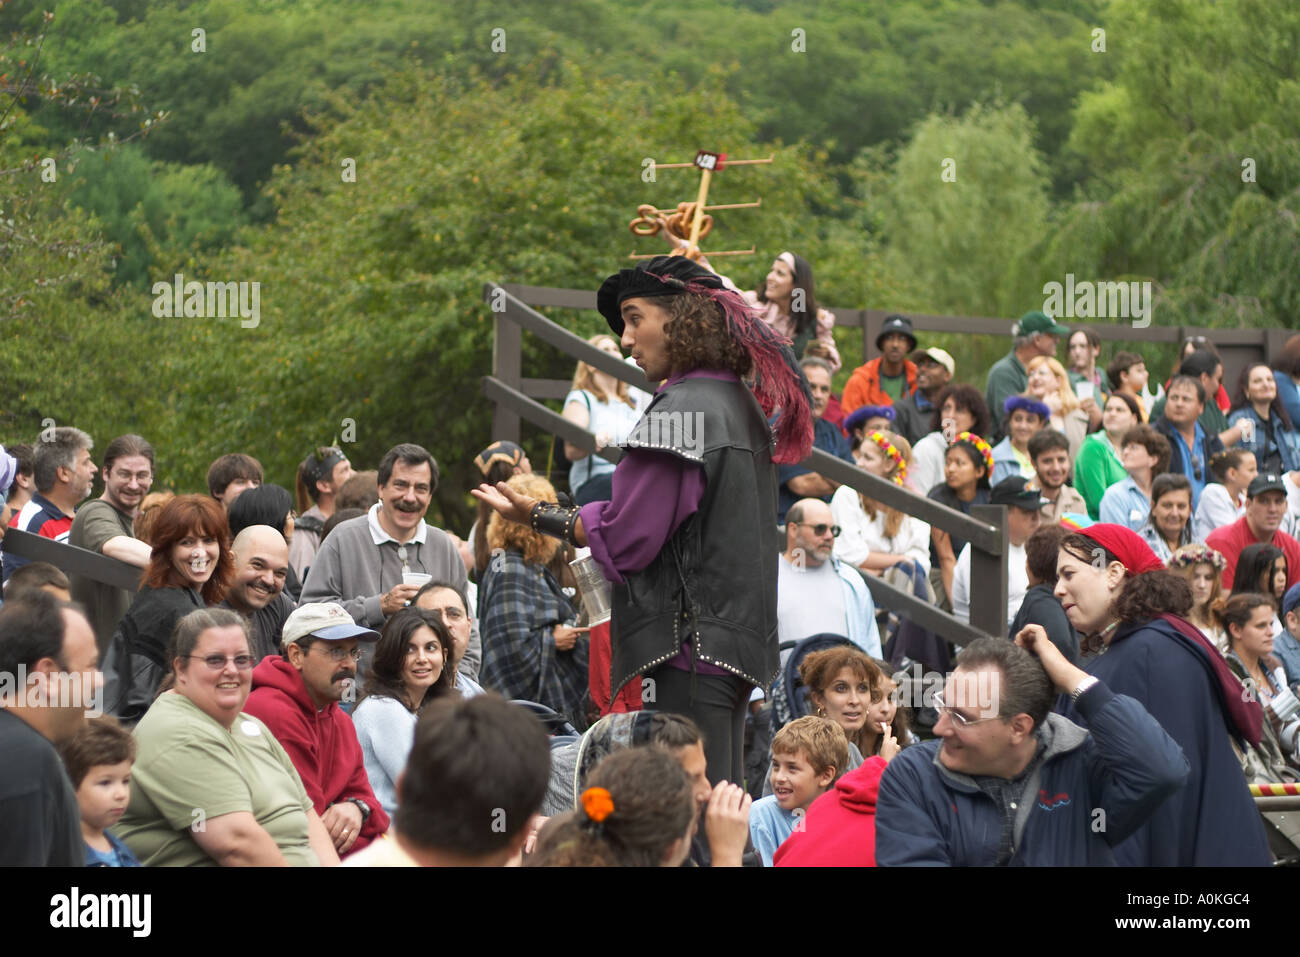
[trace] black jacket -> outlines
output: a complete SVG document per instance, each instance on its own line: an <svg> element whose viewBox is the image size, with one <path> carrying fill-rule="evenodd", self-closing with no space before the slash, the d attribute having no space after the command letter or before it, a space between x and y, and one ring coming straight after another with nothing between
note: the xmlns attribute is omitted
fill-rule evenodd
<svg viewBox="0 0 1300 957"><path fill-rule="evenodd" d="M613 586L612 645L612 696L636 675L649 671L675 657L688 640L699 659L720 667L755 685L770 686L779 669L776 603L777 562L780 549L776 523L776 470L772 460L771 430L751 392L742 382L690 377L658 393L623 447L654 448L703 465L707 485L698 510L681 524L647 568L626 575L624 583ZM683 431L664 424L689 416L699 448L686 448L680 440Z"/></svg>
<svg viewBox="0 0 1300 957"><path fill-rule="evenodd" d="M167 672L166 650L176 622L189 612L206 607L202 597L190 588L169 587L154 589L145 587L140 591L116 629L103 665L105 680L105 711L132 725L139 721L154 699L159 685Z"/></svg>
<svg viewBox="0 0 1300 957"><path fill-rule="evenodd" d="M1037 624L1044 628L1049 638L1072 664L1079 665L1079 636L1069 621L1060 602L1053 593L1053 585L1039 584L1030 587L1026 592L1009 631L1009 638L1014 639L1016 634L1028 624Z"/></svg>

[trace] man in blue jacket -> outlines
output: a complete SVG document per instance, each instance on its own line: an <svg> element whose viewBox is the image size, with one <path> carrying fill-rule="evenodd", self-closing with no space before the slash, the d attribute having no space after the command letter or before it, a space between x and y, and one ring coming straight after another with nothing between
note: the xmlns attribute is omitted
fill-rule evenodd
<svg viewBox="0 0 1300 957"><path fill-rule="evenodd" d="M891 762L881 781L876 815L876 857L879 865L985 866L996 865L1066 866L1114 864L1111 848L1135 831L1185 781L1190 768L1179 746L1135 700L1115 694L1064 657L1040 626L1027 626L1014 642L984 638L965 647L937 705L941 717L934 730L940 739L904 750ZM1090 732L1049 710L1056 693L1069 694L1089 724Z"/></svg>

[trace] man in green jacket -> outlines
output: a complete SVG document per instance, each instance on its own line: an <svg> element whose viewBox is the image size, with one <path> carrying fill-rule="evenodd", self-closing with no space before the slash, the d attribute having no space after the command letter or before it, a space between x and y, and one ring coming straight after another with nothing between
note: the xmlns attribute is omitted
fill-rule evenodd
<svg viewBox="0 0 1300 957"><path fill-rule="evenodd" d="M1055 356L1061 339L1069 336L1069 330L1057 323L1041 311L1031 311L1023 315L1013 328L1013 349L990 368L986 385L986 402L995 417L999 416L1007 397L1025 392L1028 380L1025 365L1036 356ZM1001 422L995 422L995 432L1001 435Z"/></svg>

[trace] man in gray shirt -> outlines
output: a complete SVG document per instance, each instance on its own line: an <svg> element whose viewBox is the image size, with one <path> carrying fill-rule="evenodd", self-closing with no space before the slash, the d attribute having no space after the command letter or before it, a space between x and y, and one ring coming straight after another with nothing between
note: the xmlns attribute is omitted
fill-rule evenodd
<svg viewBox="0 0 1300 957"><path fill-rule="evenodd" d="M409 604L429 578L451 582L463 591L467 581L466 568L452 537L423 521L437 483L437 465L430 453L419 445L403 443L387 451L378 468L379 501L366 515L339 523L320 546L302 590L299 603L339 602L360 625L379 630L390 616ZM475 680L482 657L481 639L475 622L467 650L457 671Z"/></svg>
<svg viewBox="0 0 1300 957"><path fill-rule="evenodd" d="M155 453L152 445L139 435L127 434L114 439L105 450L102 472L105 488L102 496L78 509L69 533L69 544L124 561L143 569L148 563L151 551L149 546L135 538L133 524L141 503L151 488L155 463ZM71 578L71 597L84 607L94 630L101 655L105 653L117 625L128 609L135 593L74 574Z"/></svg>

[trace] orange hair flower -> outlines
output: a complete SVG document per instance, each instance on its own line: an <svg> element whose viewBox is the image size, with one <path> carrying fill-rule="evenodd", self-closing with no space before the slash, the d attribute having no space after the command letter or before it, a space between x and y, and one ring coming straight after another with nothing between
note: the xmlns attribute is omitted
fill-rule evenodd
<svg viewBox="0 0 1300 957"><path fill-rule="evenodd" d="M585 790L580 797L586 815L595 823L601 823L614 812L614 804L611 794L606 788L593 787Z"/></svg>

